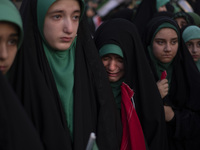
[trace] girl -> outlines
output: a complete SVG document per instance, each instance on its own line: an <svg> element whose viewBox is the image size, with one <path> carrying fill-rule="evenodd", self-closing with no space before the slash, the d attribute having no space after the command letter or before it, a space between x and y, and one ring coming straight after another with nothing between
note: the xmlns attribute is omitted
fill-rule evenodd
<svg viewBox="0 0 200 150"><path fill-rule="evenodd" d="M100 149L117 149L117 137L116 128L117 116L111 91L103 66L102 66L89 32L87 23L85 22L84 13L85 3L81 0L50 0L46 1L42 0L23 0L21 8L21 12L24 24L25 34L25 40L19 52L10 78L13 86L35 126L42 139L46 149L50 150L61 149L72 149L76 150L85 149L91 132L95 132L97 137L97 144Z"/></svg>
<svg viewBox="0 0 200 150"><path fill-rule="evenodd" d="M102 24L97 30L94 37L95 42L108 76L112 88L119 114L121 114L121 119L123 128L123 132L121 145L121 149L135 149L139 150L146 149L157 150L161 150L167 149L166 135L166 131L164 119L164 111L162 105L161 99L149 65L145 55L144 50L135 25L128 21L123 19L113 19ZM131 115L125 110L133 110ZM127 143L126 139L129 139ZM145 139L146 141L146 147L145 144Z"/></svg>
<svg viewBox="0 0 200 150"><path fill-rule="evenodd" d="M22 21L19 13L16 7L12 3L11 1L7 0L1 0L0 3L0 50L0 102L0 149L3 150L37 150L43 150L43 147L39 137L33 125L12 89L7 81L6 77L14 59L17 52L17 50L20 46L23 39L23 34Z"/></svg>
<svg viewBox="0 0 200 150"><path fill-rule="evenodd" d="M200 123L200 108L199 97L200 81L199 74L193 61L184 43L183 43L177 23L173 20L167 17L156 17L150 21L147 27L145 41L146 50L149 60L160 94L163 99L164 108L165 112L165 118L167 126L168 139L169 143L169 148L178 150L189 149L197 150L199 146L200 135L200 131L199 127ZM166 70L167 76L161 77L164 71Z"/></svg>

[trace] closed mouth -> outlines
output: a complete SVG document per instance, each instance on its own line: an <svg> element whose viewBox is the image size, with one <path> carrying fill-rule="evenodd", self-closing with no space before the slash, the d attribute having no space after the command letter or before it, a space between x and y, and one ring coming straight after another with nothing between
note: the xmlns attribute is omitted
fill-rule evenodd
<svg viewBox="0 0 200 150"><path fill-rule="evenodd" d="M60 41L69 42L72 40L72 37L61 37L60 39L62 40Z"/></svg>

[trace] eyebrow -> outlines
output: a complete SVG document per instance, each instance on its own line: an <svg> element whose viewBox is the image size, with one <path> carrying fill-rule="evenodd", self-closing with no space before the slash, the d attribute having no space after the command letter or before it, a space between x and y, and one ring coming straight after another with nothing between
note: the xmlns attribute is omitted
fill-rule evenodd
<svg viewBox="0 0 200 150"><path fill-rule="evenodd" d="M9 39L11 37L12 38L13 37L18 38L19 36L19 34L17 33L12 33L9 35ZM2 39L2 36L0 36L0 39Z"/></svg>
<svg viewBox="0 0 200 150"><path fill-rule="evenodd" d="M163 38L156 38L153 40L166 40ZM170 39L172 40L177 40L179 38L177 37L173 38Z"/></svg>
<svg viewBox="0 0 200 150"><path fill-rule="evenodd" d="M49 15L57 13L64 13L64 11L62 10L55 10L53 11L52 11L46 14L48 14ZM76 10L72 13L80 13L82 11L78 10Z"/></svg>
<svg viewBox="0 0 200 150"><path fill-rule="evenodd" d="M49 12L46 14L51 14L49 15L56 13L63 13L63 10L56 10Z"/></svg>

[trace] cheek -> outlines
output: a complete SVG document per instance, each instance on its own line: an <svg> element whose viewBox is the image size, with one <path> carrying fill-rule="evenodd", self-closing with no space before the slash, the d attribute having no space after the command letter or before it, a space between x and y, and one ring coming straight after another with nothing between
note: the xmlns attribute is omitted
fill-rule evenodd
<svg viewBox="0 0 200 150"><path fill-rule="evenodd" d="M108 64L108 63L109 62L102 60L102 62L105 68Z"/></svg>
<svg viewBox="0 0 200 150"><path fill-rule="evenodd" d="M200 53L200 46L198 46L197 49L197 53Z"/></svg>
<svg viewBox="0 0 200 150"><path fill-rule="evenodd" d="M159 46L154 44L153 47L153 53L155 57L158 57L162 52L162 47Z"/></svg>
<svg viewBox="0 0 200 150"><path fill-rule="evenodd" d="M190 47L188 47L189 52L192 53L192 48Z"/></svg>
<svg viewBox="0 0 200 150"><path fill-rule="evenodd" d="M11 66L13 61L14 61L17 51L17 46L14 46L13 48L9 50L9 58L10 64Z"/></svg>
<svg viewBox="0 0 200 150"><path fill-rule="evenodd" d="M125 64L121 63L117 66L119 66L120 70L124 70L124 65Z"/></svg>
<svg viewBox="0 0 200 150"><path fill-rule="evenodd" d="M78 31L79 23L78 22L73 24L74 28L74 34L76 35Z"/></svg>
<svg viewBox="0 0 200 150"><path fill-rule="evenodd" d="M48 41L46 42L51 43L53 39L56 35L57 31L56 32L57 27L56 29L55 25L51 24L51 22L46 21L44 24L43 32L44 36L44 38Z"/></svg>
<svg viewBox="0 0 200 150"><path fill-rule="evenodd" d="M173 54L175 58L176 55L178 50L178 46L179 45L173 47Z"/></svg>

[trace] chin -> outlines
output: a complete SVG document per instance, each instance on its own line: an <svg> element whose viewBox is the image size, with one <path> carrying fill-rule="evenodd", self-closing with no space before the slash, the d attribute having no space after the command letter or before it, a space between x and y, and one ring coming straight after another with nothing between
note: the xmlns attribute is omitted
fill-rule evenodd
<svg viewBox="0 0 200 150"><path fill-rule="evenodd" d="M56 50L60 51L64 51L68 49L70 47L68 46L58 46L53 48L57 49Z"/></svg>
<svg viewBox="0 0 200 150"><path fill-rule="evenodd" d="M172 61L172 59L164 59L160 62L164 63L168 63Z"/></svg>

